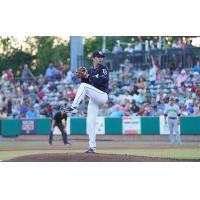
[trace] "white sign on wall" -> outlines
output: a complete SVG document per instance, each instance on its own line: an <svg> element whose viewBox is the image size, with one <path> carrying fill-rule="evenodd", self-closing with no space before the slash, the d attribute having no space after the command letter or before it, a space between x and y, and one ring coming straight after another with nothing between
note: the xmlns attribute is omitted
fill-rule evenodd
<svg viewBox="0 0 200 200"><path fill-rule="evenodd" d="M125 116L122 118L123 128L123 134L141 134L141 127L140 116Z"/></svg>

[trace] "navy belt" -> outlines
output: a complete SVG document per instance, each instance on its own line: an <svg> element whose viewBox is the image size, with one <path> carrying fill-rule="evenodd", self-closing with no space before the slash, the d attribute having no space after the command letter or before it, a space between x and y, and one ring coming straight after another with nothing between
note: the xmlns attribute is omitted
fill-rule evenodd
<svg viewBox="0 0 200 200"><path fill-rule="evenodd" d="M169 117L169 119L177 119L177 117Z"/></svg>

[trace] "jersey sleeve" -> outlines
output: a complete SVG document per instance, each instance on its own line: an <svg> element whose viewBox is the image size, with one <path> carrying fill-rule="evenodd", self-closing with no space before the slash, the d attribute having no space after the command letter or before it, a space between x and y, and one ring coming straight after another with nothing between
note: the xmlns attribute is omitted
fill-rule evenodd
<svg viewBox="0 0 200 200"><path fill-rule="evenodd" d="M89 78L94 84L98 85L103 83L107 81L108 81L109 77L109 72L107 68L102 68L99 73L99 74L93 76L89 76Z"/></svg>
<svg viewBox="0 0 200 200"><path fill-rule="evenodd" d="M59 113L60 112L56 113L54 117L52 118L56 121L58 119Z"/></svg>

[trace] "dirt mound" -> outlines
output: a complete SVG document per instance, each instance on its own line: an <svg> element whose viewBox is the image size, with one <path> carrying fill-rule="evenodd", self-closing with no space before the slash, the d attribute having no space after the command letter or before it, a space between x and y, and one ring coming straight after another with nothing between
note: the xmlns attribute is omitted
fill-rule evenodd
<svg viewBox="0 0 200 200"><path fill-rule="evenodd" d="M39 154L24 156L15 158L5 161L6 162L181 162L187 162L185 161L195 162L193 161L199 162L200 160L184 159L180 159L160 158L151 157L137 156L127 155L107 154L98 154L100 153L95 154L75 153L54 153L50 154Z"/></svg>

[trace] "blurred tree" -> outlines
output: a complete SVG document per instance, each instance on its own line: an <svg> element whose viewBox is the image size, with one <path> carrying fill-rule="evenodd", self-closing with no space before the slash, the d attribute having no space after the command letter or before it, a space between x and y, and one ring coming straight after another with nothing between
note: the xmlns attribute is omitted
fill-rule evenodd
<svg viewBox="0 0 200 200"><path fill-rule="evenodd" d="M67 62L67 57L68 59L70 54L69 49L69 45L67 41L68 40L64 40L58 37L50 36L37 36L33 38L35 38L37 51L36 56L36 61L39 68L40 73L44 73L45 70L49 62L54 62L54 64L59 64L57 63L63 62L65 65Z"/></svg>
<svg viewBox="0 0 200 200"><path fill-rule="evenodd" d="M20 65L21 67L26 61L29 65L32 61L33 57L30 53L28 53L22 51L22 47L17 43L17 39L15 37L11 36L7 37L0 37L0 71L5 70L11 68L16 74L16 71L20 69Z"/></svg>
<svg viewBox="0 0 200 200"><path fill-rule="evenodd" d="M32 62L32 61L35 57L28 53L22 52L24 51L19 50L19 51L14 52L8 56L1 56L0 61L0 67L1 71L7 69L12 68L15 74L19 69L21 71L23 65L26 63L30 65Z"/></svg>
<svg viewBox="0 0 200 200"><path fill-rule="evenodd" d="M68 41L60 37L46 36L28 36L24 38L23 44L19 44L16 38L12 36L7 37L0 37L0 70L12 68L15 73L19 69L21 72L21 68L25 63L34 69L33 73L35 74L44 73L46 67L50 61L54 62L56 65L60 63L66 64L69 59L70 51Z"/></svg>
<svg viewBox="0 0 200 200"><path fill-rule="evenodd" d="M86 37L85 40L84 52L87 58L89 59L91 57L91 53L96 50L101 50L102 48L103 36L95 36L91 37ZM112 52L113 47L117 40L119 40L121 42L121 46L124 48L125 48L127 43L135 43L135 41L139 38L136 36L107 36L106 39L106 47L107 51L111 51Z"/></svg>

